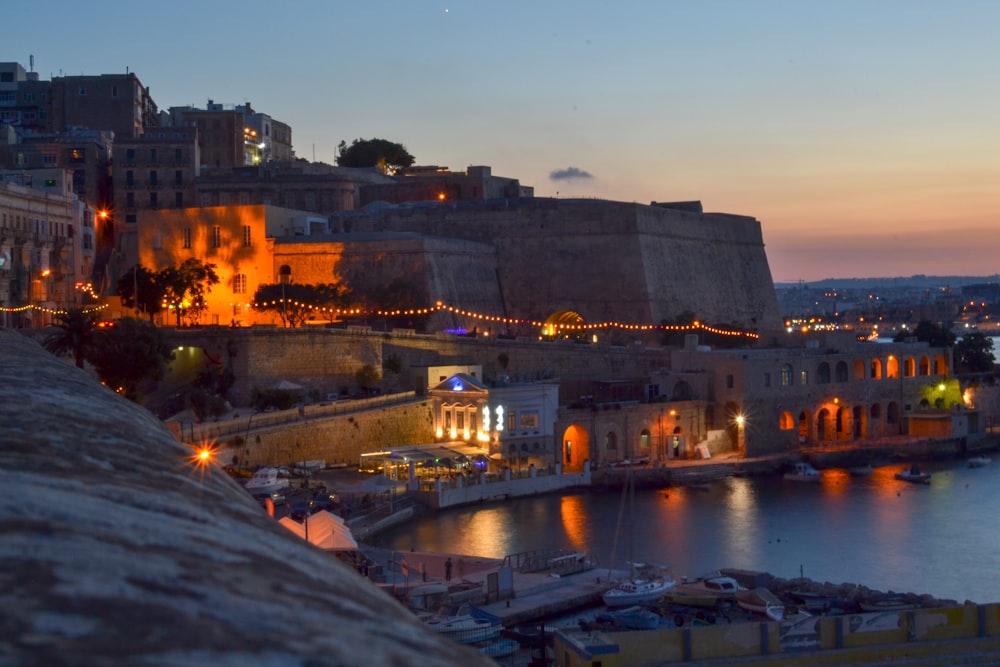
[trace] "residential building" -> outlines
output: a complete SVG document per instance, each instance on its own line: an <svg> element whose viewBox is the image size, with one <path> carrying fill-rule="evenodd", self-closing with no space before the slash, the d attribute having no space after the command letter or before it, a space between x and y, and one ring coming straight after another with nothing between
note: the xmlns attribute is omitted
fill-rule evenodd
<svg viewBox="0 0 1000 667"><path fill-rule="evenodd" d="M95 212L73 193L71 174L65 170L0 170L0 326L21 328L43 326L51 323L56 312L86 303L85 291L94 267L98 223Z"/></svg>

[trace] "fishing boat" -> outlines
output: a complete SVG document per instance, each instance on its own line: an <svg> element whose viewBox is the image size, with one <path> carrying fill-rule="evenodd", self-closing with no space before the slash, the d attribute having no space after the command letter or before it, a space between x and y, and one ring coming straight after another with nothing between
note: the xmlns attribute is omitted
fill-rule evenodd
<svg viewBox="0 0 1000 667"><path fill-rule="evenodd" d="M808 462L795 462L791 470L784 474L784 479L792 481L817 482L821 480L821 473Z"/></svg>
<svg viewBox="0 0 1000 667"><path fill-rule="evenodd" d="M932 475L931 473L921 471L918 465L914 464L894 474L894 478L898 480L914 483L923 484L930 484Z"/></svg>
<svg viewBox="0 0 1000 667"><path fill-rule="evenodd" d="M984 455L980 455L978 456L974 456L968 459L968 466L971 468L976 468L983 467L991 463L991 458Z"/></svg>
<svg viewBox="0 0 1000 667"><path fill-rule="evenodd" d="M738 606L748 611L765 615L772 620L781 621L784 616L785 605L767 588L756 588L737 592L735 596Z"/></svg>

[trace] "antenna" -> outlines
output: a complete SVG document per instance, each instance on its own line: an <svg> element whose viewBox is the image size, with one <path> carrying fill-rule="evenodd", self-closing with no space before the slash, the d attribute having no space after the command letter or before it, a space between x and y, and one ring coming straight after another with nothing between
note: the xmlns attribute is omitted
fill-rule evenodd
<svg viewBox="0 0 1000 667"><path fill-rule="evenodd" d="M29 65L30 71L34 72L34 55L32 54L33 55L29 55Z"/></svg>

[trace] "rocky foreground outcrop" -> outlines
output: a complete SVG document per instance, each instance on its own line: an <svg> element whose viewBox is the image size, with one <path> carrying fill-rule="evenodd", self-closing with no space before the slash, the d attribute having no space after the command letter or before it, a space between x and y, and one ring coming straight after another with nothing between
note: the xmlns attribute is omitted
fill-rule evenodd
<svg viewBox="0 0 1000 667"><path fill-rule="evenodd" d="M431 634L410 613L331 556L310 547L269 518L236 483L217 469L195 465L190 448L177 442L157 419L15 331L0 330L0 643L0 665L302 665L456 665L493 664L477 652Z"/></svg>

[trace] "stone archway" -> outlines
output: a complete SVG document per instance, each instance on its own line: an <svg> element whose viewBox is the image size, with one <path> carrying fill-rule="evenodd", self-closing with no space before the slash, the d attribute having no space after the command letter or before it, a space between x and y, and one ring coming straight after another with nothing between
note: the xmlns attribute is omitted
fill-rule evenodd
<svg viewBox="0 0 1000 667"><path fill-rule="evenodd" d="M585 427L578 424L571 424L564 432L562 436L560 461L563 466L563 472L574 473L582 472L584 461L590 460L590 437Z"/></svg>
<svg viewBox="0 0 1000 667"><path fill-rule="evenodd" d="M542 336L549 338L562 338L573 339L580 338L586 335L586 331L583 327L585 322L582 316L574 311L568 310L553 312L545 321L542 328Z"/></svg>

